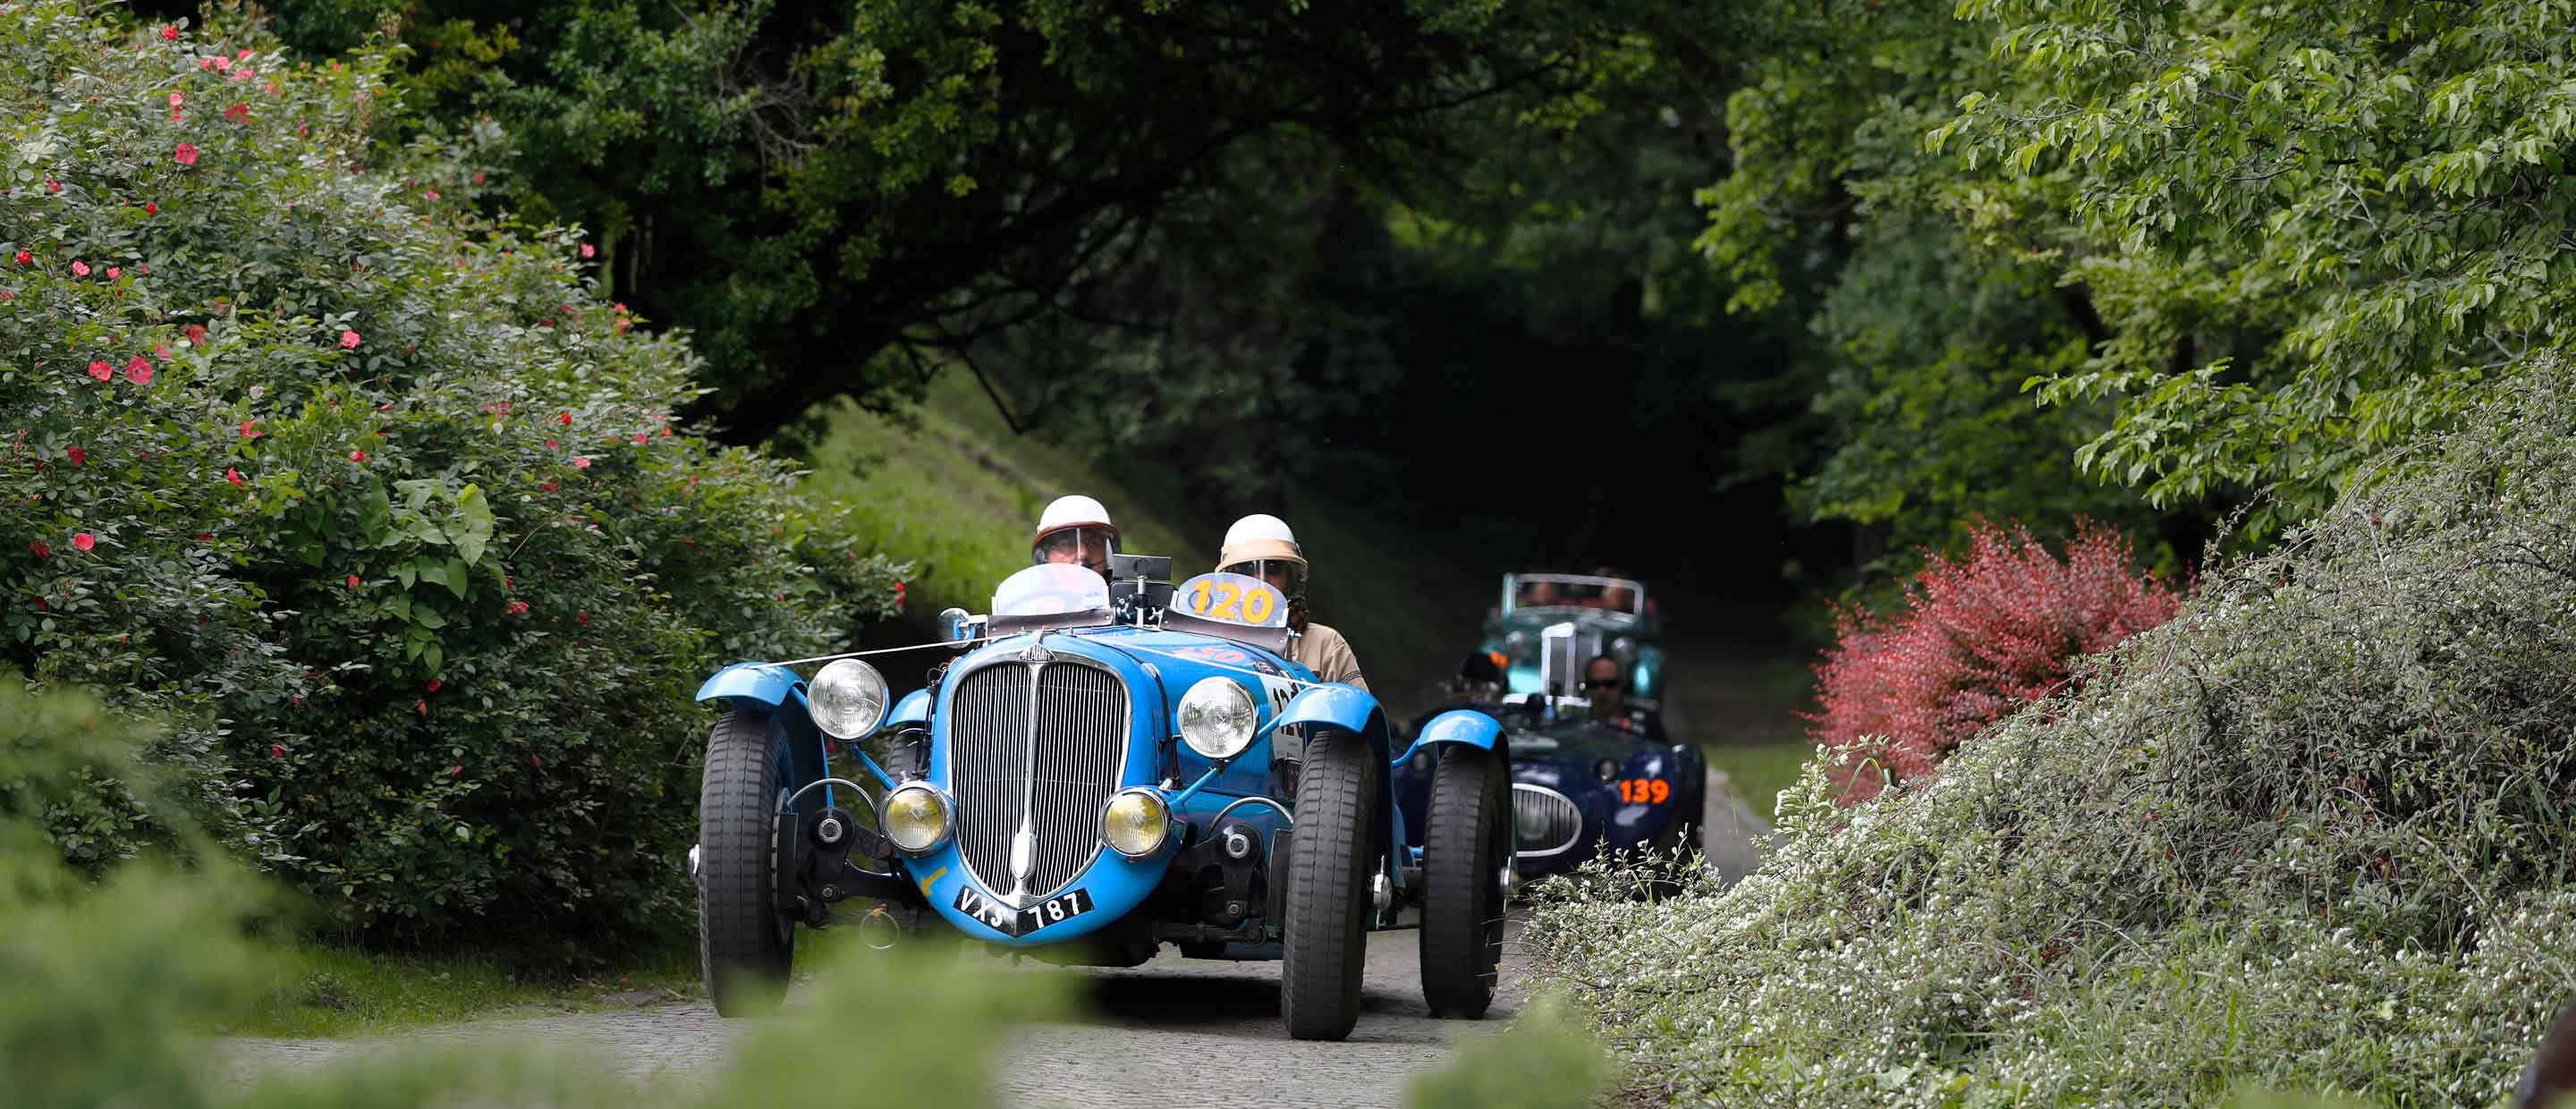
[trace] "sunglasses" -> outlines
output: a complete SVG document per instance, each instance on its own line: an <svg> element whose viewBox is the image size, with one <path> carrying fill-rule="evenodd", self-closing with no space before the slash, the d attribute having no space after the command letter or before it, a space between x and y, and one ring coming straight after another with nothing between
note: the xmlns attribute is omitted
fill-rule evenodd
<svg viewBox="0 0 2576 1109"><path fill-rule="evenodd" d="M1587 679L1582 682L1582 687L1587 689L1604 688L1618 688L1624 684L1621 679Z"/></svg>

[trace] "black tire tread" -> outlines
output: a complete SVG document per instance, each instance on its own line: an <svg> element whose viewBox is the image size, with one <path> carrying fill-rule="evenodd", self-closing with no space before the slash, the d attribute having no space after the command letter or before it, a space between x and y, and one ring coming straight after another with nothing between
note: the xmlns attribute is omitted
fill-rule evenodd
<svg viewBox="0 0 2576 1109"><path fill-rule="evenodd" d="M1508 814L1509 795L1501 760L1494 752L1458 745L1447 745L1434 771L1425 837L1424 884L1420 955L1425 1000L1434 1016L1452 1013L1470 1019L1481 1018L1491 1004L1498 975L1504 907L1496 879L1502 861L1496 849L1510 850L1497 819Z"/></svg>
<svg viewBox="0 0 2576 1109"><path fill-rule="evenodd" d="M757 1016L775 1012L784 993L792 961L793 928L780 929L771 859L776 826L772 809L778 789L767 714L736 710L728 713L711 728L701 784L699 901L701 969L711 1000L721 1017Z"/></svg>
<svg viewBox="0 0 2576 1109"><path fill-rule="evenodd" d="M1368 743L1348 733L1328 733L1310 738L1297 789L1296 823L1289 865L1281 992L1282 1015L1292 1039L1337 1040L1346 1038L1357 1022L1366 949L1369 863L1376 851L1376 764Z"/></svg>

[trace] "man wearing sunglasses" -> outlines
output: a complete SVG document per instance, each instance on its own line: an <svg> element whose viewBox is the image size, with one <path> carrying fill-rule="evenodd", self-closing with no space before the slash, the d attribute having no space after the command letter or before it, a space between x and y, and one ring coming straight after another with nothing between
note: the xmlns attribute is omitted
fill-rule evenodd
<svg viewBox="0 0 2576 1109"><path fill-rule="evenodd" d="M1590 704L1590 715L1595 721L1618 729L1646 734L1661 742L1664 736L1659 716L1645 709L1630 705L1626 699L1626 665L1614 655L1602 654L1594 657L1586 664L1580 690Z"/></svg>

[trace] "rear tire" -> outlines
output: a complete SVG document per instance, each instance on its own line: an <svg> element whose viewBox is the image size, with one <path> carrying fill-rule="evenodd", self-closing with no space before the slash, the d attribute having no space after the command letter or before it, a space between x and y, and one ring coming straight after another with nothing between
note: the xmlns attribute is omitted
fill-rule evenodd
<svg viewBox="0 0 2576 1109"><path fill-rule="evenodd" d="M1434 1016L1452 1013L1470 1020L1486 1013L1495 991L1504 929L1504 893L1499 882L1512 850L1507 824L1510 810L1509 788L1500 757L1494 752L1452 743L1444 746L1433 777L1425 838L1423 915L1420 936L1420 958L1425 999Z"/></svg>
<svg viewBox="0 0 2576 1109"><path fill-rule="evenodd" d="M1377 856L1377 763L1368 744L1355 735L1335 732L1309 737L1299 783L1287 881L1282 976L1282 1016L1292 1039L1339 1041L1356 1026L1366 952L1366 925L1371 906L1369 862Z"/></svg>
<svg viewBox="0 0 2576 1109"><path fill-rule="evenodd" d="M786 822L775 815L789 776L786 744L773 740L770 713L733 709L711 729L701 786L699 861L700 954L703 978L719 1015L737 1017L774 1014L783 998L792 964L795 918L780 907L775 876Z"/></svg>

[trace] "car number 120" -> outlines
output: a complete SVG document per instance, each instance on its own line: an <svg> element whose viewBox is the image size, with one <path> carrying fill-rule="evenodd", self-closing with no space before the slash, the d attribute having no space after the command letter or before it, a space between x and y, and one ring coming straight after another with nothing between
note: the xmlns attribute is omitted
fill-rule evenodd
<svg viewBox="0 0 2576 1109"><path fill-rule="evenodd" d="M1276 590L1264 584L1246 584L1230 581L1213 581L1203 577L1194 582L1185 599L1189 612L1205 618L1263 626L1279 611L1281 599Z"/></svg>

